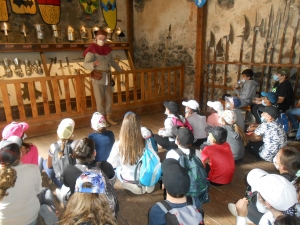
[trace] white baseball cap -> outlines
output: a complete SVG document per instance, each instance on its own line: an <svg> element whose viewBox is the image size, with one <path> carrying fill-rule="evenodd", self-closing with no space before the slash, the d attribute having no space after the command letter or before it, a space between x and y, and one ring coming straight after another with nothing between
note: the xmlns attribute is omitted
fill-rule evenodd
<svg viewBox="0 0 300 225"><path fill-rule="evenodd" d="M92 117L91 120L91 126L93 130L97 131L102 128L105 127L107 127L106 120L104 116L100 113L99 112L95 112Z"/></svg>
<svg viewBox="0 0 300 225"><path fill-rule="evenodd" d="M224 111L224 108L221 102L219 101L209 101L208 100L207 105L212 108L218 113L220 113Z"/></svg>
<svg viewBox="0 0 300 225"><path fill-rule="evenodd" d="M247 180L251 188L252 192L258 191L263 198L275 209L281 211L285 211L297 203L297 193L294 185L281 175L274 174L270 174L263 170L259 169L254 169L249 172L247 176Z"/></svg>
<svg viewBox="0 0 300 225"><path fill-rule="evenodd" d="M70 138L73 133L75 125L75 123L73 119L69 118L64 118L60 123L57 130L58 137L61 139L66 139Z"/></svg>
<svg viewBox="0 0 300 225"><path fill-rule="evenodd" d="M183 101L182 104L183 105L195 110L197 110L199 107L199 103L198 105L197 101L193 100L188 100L190 101Z"/></svg>

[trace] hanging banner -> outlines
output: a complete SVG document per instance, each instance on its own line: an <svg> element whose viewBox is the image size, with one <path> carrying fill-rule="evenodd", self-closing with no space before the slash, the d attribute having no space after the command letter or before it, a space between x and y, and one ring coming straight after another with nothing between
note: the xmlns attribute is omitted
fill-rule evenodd
<svg viewBox="0 0 300 225"><path fill-rule="evenodd" d="M13 12L17 14L36 14L37 8L36 10L36 5L35 0L10 0L11 5L12 9Z"/></svg>
<svg viewBox="0 0 300 225"><path fill-rule="evenodd" d="M101 0L102 13L105 21L109 28L113 29L114 31L117 23L117 15L116 0Z"/></svg>
<svg viewBox="0 0 300 225"><path fill-rule="evenodd" d="M39 8L43 21L47 24L51 25L55 25L59 23L60 19L60 0L37 0Z"/></svg>
<svg viewBox="0 0 300 225"><path fill-rule="evenodd" d="M8 21L8 13L7 4L6 0L0 0L0 21Z"/></svg>

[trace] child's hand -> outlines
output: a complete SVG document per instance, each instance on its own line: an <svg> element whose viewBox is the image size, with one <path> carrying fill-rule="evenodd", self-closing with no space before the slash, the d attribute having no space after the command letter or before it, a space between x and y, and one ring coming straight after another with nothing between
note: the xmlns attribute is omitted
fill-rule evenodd
<svg viewBox="0 0 300 225"><path fill-rule="evenodd" d="M236 207L238 215L239 216L243 217L247 217L248 211L248 200L245 198L241 199L240 198L236 204Z"/></svg>

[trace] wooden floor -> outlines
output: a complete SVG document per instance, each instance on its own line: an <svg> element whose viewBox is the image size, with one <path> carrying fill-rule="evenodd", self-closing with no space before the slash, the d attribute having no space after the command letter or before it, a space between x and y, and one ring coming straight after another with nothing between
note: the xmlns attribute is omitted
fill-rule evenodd
<svg viewBox="0 0 300 225"><path fill-rule="evenodd" d="M244 161L236 166L236 170L232 182L227 185L219 187L211 186L209 191L210 193L210 202L203 205L203 207L205 214L205 220L206 224L227 225L231 225L235 224L235 217L232 216L228 210L227 204L231 202L235 202L244 195L246 187L245 181L245 177L250 170L254 168L260 168L273 173L277 173L272 163L261 161L246 153ZM115 186L120 206L120 211L118 215L118 225L124 225L128 224L133 225L142 225L147 224L148 219L147 218L148 211L152 205L159 201L163 200L162 190L159 189L159 185L157 184L154 192L150 194L140 195L135 195L126 190L123 190L119 181L118 180ZM26 141L34 144L38 147L40 155L46 158L50 144L56 141L56 133L33 138L28 138ZM140 117L142 126L144 126L150 129L156 134L158 130L163 124L165 117L163 113L159 113ZM88 123L86 127L75 129L73 139L79 139L87 136L92 130ZM51 183L43 171L43 186L49 187L55 195L55 185ZM121 124L120 120L118 125L108 128L113 131L117 140ZM57 209L62 213L64 209L56 202Z"/></svg>

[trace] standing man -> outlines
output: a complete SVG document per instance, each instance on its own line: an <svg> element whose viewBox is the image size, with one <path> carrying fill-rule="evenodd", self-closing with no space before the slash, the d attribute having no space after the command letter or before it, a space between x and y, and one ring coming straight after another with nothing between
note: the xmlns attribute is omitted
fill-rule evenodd
<svg viewBox="0 0 300 225"><path fill-rule="evenodd" d="M85 57L84 64L85 68L91 71L91 82L93 86L94 94L96 101L97 111L106 116L106 121L112 125L116 125L117 123L113 121L111 117L112 112L111 110L112 100L111 79L112 81L110 67L112 66L116 71L121 72L122 70L118 64L115 61L111 52L112 50L109 45L106 44L107 32L103 30L98 30L95 35L96 37L94 41L85 51L83 55ZM97 76L92 75L96 74Z"/></svg>

